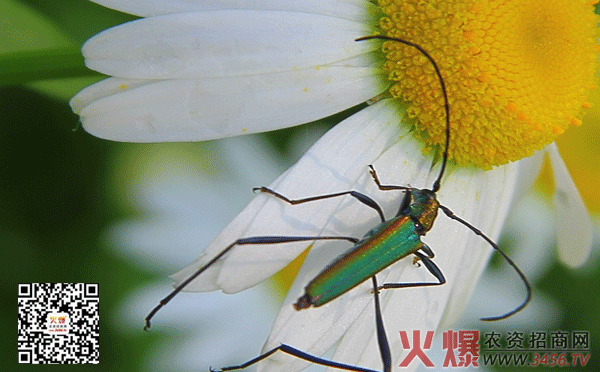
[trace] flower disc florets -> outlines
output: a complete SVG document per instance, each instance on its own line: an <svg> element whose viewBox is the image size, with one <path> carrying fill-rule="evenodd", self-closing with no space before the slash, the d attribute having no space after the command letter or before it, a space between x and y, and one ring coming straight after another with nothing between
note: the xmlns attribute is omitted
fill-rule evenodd
<svg viewBox="0 0 600 372"><path fill-rule="evenodd" d="M588 94L596 85L598 65L598 16L594 14L593 0L559 0L547 1L525 0L493 1L459 0L455 1L379 0L384 15L379 22L380 31L388 36L401 38L419 44L433 56L441 68L450 99L452 137L449 154L459 164L472 163L480 167L488 168L526 157L550 143L570 125L581 125L579 117L582 108L589 107ZM441 90L430 63L416 50L396 42L383 42L382 48L387 60L384 66L393 84L389 90L392 96L409 103L407 117L415 119L415 127L427 143L434 146L444 144L444 114Z"/></svg>

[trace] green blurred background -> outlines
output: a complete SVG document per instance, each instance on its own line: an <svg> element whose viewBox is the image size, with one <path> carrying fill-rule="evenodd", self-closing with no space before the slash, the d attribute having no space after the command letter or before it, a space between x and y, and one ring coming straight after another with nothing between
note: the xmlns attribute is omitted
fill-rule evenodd
<svg viewBox="0 0 600 372"><path fill-rule="evenodd" d="M59 0L1 0L0 8L0 118L2 125L0 140L0 247L3 279L0 283L1 292L2 344L0 358L9 370L48 370L49 366L17 364L15 321L17 284L37 282L100 282L101 332L100 365L69 366L72 370L134 371L145 370L144 356L154 345L174 336L166 332L123 332L110 320L119 304L130 291L151 281L164 278L114 254L103 238L105 229L115 221L141 213L123 202L125 191L133 176L127 174L128 166L134 174L138 166L134 161L118 164L124 153L133 153L129 158L144 162L144 153L160 145L115 143L92 137L78 127L78 117L70 111L68 101L77 91L103 77L85 68L79 50L85 40L108 27L132 20L131 16L109 10L87 1ZM565 316L559 325L562 330L590 330L593 350L589 367L600 371L600 272L597 268L569 271L556 262L552 267L536 285L536 290L553 297L562 307ZM596 235L600 210L598 186L600 182L600 113L595 109L584 121L584 126L569 131L560 140L561 152L596 220ZM274 146L275 160L288 154L292 130L264 135ZM200 157L202 146L220 146L217 142L194 145L170 145ZM313 124L318 132L331 123ZM594 250L598 250L597 234Z"/></svg>

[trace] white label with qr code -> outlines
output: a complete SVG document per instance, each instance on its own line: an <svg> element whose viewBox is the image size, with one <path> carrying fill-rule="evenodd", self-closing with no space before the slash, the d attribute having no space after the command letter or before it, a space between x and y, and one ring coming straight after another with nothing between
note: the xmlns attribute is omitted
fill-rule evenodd
<svg viewBox="0 0 600 372"><path fill-rule="evenodd" d="M22 364L99 364L99 285L95 283L21 283L18 287L18 362Z"/></svg>

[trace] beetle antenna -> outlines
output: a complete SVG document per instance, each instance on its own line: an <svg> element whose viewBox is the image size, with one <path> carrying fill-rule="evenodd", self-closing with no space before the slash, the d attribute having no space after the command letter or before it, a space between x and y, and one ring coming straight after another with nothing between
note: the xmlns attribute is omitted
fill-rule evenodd
<svg viewBox="0 0 600 372"><path fill-rule="evenodd" d="M456 215L448 208L442 205L438 206L448 217L457 221L466 226L476 234L480 236L485 240L507 261L509 265L513 267L525 285L526 289L526 298L518 307L502 315L482 318L479 320L486 321L492 321L501 320L507 318L523 309L530 301L532 296L531 290L531 286L523 272L518 267L495 243L478 229L466 221Z"/></svg>
<svg viewBox="0 0 600 372"><path fill-rule="evenodd" d="M424 48L417 44L403 39L381 35L372 35L370 36L366 36L355 39L355 41L359 41L377 39L400 42L401 43L415 48L418 50L430 61L434 68L442 89L444 100L444 108L446 113L445 148L443 153L442 164L438 177L434 183L431 191L435 193L439 191L442 178L446 168L448 158L450 139L450 115L449 102L445 83L437 64L433 58Z"/></svg>

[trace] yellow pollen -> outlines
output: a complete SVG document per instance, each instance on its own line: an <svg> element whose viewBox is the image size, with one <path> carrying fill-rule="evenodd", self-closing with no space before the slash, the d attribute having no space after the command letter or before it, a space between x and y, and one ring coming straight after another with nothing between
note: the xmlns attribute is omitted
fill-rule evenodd
<svg viewBox="0 0 600 372"><path fill-rule="evenodd" d="M485 1L469 0L378 0L384 16L380 19L379 27L383 34L417 43L430 53L439 65L446 84L450 102L451 118L450 156L460 165L471 163L486 169L528 156L552 142L571 125L579 126L582 108L589 108L588 95L597 84L598 58L598 17L594 12L595 0L489 0ZM431 147L444 145L445 137L443 96L433 68L419 52L398 42L386 41L381 46L386 58L384 67L392 84L389 90L392 96L407 102L406 118L415 118L415 130Z"/></svg>

